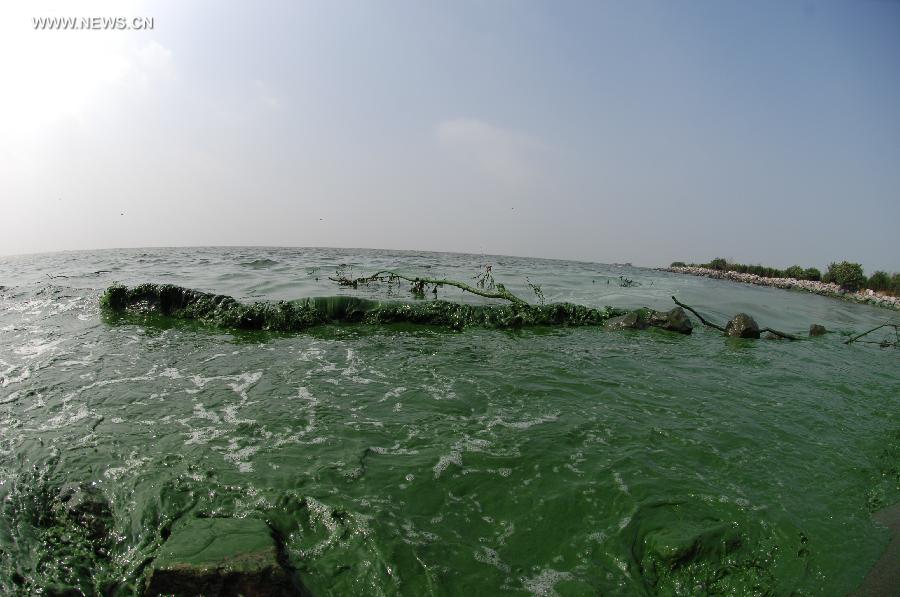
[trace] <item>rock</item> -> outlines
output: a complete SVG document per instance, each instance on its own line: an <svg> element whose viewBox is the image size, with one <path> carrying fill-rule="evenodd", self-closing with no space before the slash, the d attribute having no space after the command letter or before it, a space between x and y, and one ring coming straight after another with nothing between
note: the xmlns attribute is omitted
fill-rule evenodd
<svg viewBox="0 0 900 597"><path fill-rule="evenodd" d="M611 318L606 322L605 327L611 330L634 329L642 330L652 326L669 331L685 334L692 334L692 324L685 312L680 306L667 312L652 311L645 309L639 309L618 317Z"/></svg>
<svg viewBox="0 0 900 597"><path fill-rule="evenodd" d="M881 557L874 565L856 591L850 593L850 597L897 596L897 587L900 587L900 568L897 564L900 560L900 504L896 504L871 515L874 520L888 528L890 535L889 542Z"/></svg>
<svg viewBox="0 0 900 597"><path fill-rule="evenodd" d="M650 317L650 325L662 329L688 335L692 333L692 323L685 312L682 307L677 307L665 313L661 312L653 312Z"/></svg>
<svg viewBox="0 0 900 597"><path fill-rule="evenodd" d="M611 318L606 322L605 327L612 330L631 329L646 329L649 325L647 314L645 311L637 310L628 313L622 316Z"/></svg>
<svg viewBox="0 0 900 597"><path fill-rule="evenodd" d="M812 324L809 329L809 336L812 337L824 335L827 331L825 327L819 324Z"/></svg>
<svg viewBox="0 0 900 597"><path fill-rule="evenodd" d="M89 539L96 541L105 539L111 522L112 516L108 502L100 489L95 484L79 483L70 483L63 486L60 490L54 507L59 515L86 529Z"/></svg>
<svg viewBox="0 0 900 597"><path fill-rule="evenodd" d="M758 325L752 317L744 313L739 313L730 320L726 326L725 332L725 336L745 338L760 338L760 331Z"/></svg>
<svg viewBox="0 0 900 597"><path fill-rule="evenodd" d="M263 521L255 519L212 518L201 519L190 519L173 530L154 561L146 585L145 595L184 595L266 597L302 594L289 573L278 563L278 550L270 529Z"/></svg>
<svg viewBox="0 0 900 597"><path fill-rule="evenodd" d="M783 338L771 332L767 332L765 336L764 335L764 339L771 340L780 340Z"/></svg>

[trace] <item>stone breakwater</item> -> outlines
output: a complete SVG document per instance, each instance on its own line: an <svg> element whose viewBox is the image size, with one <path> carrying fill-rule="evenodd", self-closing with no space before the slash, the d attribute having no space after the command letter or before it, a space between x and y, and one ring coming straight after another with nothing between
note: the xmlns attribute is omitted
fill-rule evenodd
<svg viewBox="0 0 900 597"><path fill-rule="evenodd" d="M871 290L862 290L858 292L852 292L841 289L837 284L791 278L772 278L759 276L754 274L717 270L699 267L671 267L658 269L661 271L707 277L717 279L722 279L751 284L811 292L817 294L859 303L871 304L896 310L900 310L900 298L876 293Z"/></svg>

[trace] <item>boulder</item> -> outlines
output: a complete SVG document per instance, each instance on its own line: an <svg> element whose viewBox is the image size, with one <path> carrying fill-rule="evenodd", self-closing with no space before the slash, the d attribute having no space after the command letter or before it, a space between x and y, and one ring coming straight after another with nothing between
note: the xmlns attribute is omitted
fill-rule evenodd
<svg viewBox="0 0 900 597"><path fill-rule="evenodd" d="M819 324L812 324L809 329L809 336L812 337L824 335L827 331L825 327Z"/></svg>
<svg viewBox="0 0 900 597"><path fill-rule="evenodd" d="M738 313L727 323L725 331L725 336L744 338L760 338L760 332L759 327L752 317L744 313Z"/></svg>
<svg viewBox="0 0 900 597"><path fill-rule="evenodd" d="M688 335L692 333L692 323L683 308L677 307L667 312L653 312L650 317L650 325L662 329Z"/></svg>
<svg viewBox="0 0 900 597"><path fill-rule="evenodd" d="M605 327L612 330L631 329L646 329L649 325L649 323L646 311L637 310L618 317L611 318L606 322Z"/></svg>
<svg viewBox="0 0 900 597"><path fill-rule="evenodd" d="M289 573L278 562L278 549L271 530L265 522L255 519L215 518L192 518L176 527L161 548L151 567L144 595L184 595L266 597L302 594Z"/></svg>
<svg viewBox="0 0 900 597"><path fill-rule="evenodd" d="M778 335L771 332L767 332L763 338L769 340L779 340L783 339L782 337Z"/></svg>
<svg viewBox="0 0 900 597"><path fill-rule="evenodd" d="M639 309L617 317L611 318L606 322L605 327L611 330L634 329L642 330L652 326L669 331L685 334L692 334L692 323L681 306L666 312L653 311L645 309Z"/></svg>

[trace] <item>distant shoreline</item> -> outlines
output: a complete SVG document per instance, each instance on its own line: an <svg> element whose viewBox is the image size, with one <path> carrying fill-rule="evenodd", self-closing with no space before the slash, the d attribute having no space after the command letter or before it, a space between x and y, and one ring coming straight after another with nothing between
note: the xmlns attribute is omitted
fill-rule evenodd
<svg viewBox="0 0 900 597"><path fill-rule="evenodd" d="M685 267L674 267L658 268L659 271L728 280L738 282L779 288L787 290L794 289L863 304L870 304L894 310L900 310L900 297L889 296L869 290L854 292L843 290L838 284L792 278L774 278L739 272L718 270L708 268L684 266Z"/></svg>

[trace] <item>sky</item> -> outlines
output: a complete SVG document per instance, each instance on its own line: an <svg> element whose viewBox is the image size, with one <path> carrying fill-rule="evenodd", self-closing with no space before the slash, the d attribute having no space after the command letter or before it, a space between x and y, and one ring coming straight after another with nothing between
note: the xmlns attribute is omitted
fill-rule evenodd
<svg viewBox="0 0 900 597"><path fill-rule="evenodd" d="M890 0L800 1L530 1L521 0L248 2L192 1L150 2L7 2L0 4L0 254L120 247L230 245L362 247L520 255L654 266L722 257L745 263L817 266L844 259L863 263L867 271L900 269L900 2ZM152 17L150 30L35 30L34 17Z"/></svg>

